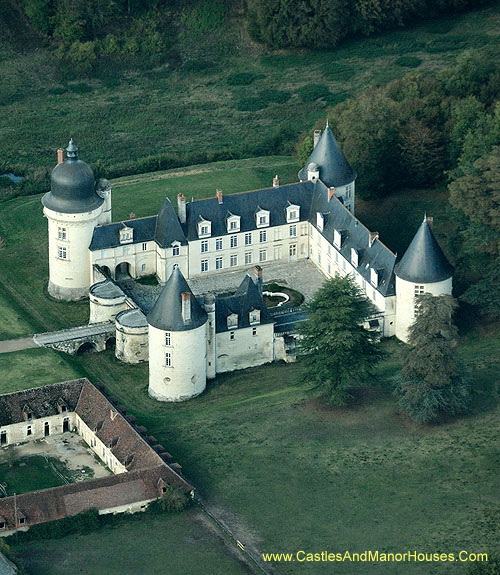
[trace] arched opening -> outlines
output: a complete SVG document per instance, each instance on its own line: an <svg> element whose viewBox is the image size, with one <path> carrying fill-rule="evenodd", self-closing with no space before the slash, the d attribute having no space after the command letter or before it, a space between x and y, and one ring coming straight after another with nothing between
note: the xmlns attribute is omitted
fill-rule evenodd
<svg viewBox="0 0 500 575"><path fill-rule="evenodd" d="M63 432L69 432L69 418L64 418L63 423Z"/></svg>
<svg viewBox="0 0 500 575"><path fill-rule="evenodd" d="M80 346L77 351L77 355L81 355L85 353L93 353L97 351L95 345L91 342L86 342Z"/></svg>
<svg viewBox="0 0 500 575"><path fill-rule="evenodd" d="M49 436L50 434L50 427L49 422L45 422L44 425L44 436Z"/></svg>
<svg viewBox="0 0 500 575"><path fill-rule="evenodd" d="M129 279L131 276L131 272L130 274L131 267L130 263L126 262L121 262L123 263L118 264L115 269L115 279L118 280Z"/></svg>
<svg viewBox="0 0 500 575"><path fill-rule="evenodd" d="M105 343L106 350L114 350L116 346L116 339L115 337L111 337L106 340L106 345Z"/></svg>
<svg viewBox="0 0 500 575"><path fill-rule="evenodd" d="M107 277L105 278L110 278L111 276L111 271L109 267L107 266L100 266L101 272Z"/></svg>

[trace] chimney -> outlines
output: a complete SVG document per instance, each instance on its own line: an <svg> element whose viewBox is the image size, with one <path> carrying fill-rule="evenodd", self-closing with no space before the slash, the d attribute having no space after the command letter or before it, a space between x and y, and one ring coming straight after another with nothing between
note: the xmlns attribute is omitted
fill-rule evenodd
<svg viewBox="0 0 500 575"><path fill-rule="evenodd" d="M371 232L370 230L369 235L369 247L372 247L373 244L376 239L378 239L379 236L379 232Z"/></svg>
<svg viewBox="0 0 500 575"><path fill-rule="evenodd" d="M177 199L178 212L178 216L180 223L186 223L186 199L183 193L182 192L178 194Z"/></svg>
<svg viewBox="0 0 500 575"><path fill-rule="evenodd" d="M57 151L57 163L60 164L64 162L64 150L61 148L60 147Z"/></svg>
<svg viewBox="0 0 500 575"><path fill-rule="evenodd" d="M182 317L185 324L190 322L191 320L191 294L188 292L183 292L182 294L181 292L182 308Z"/></svg>
<svg viewBox="0 0 500 575"><path fill-rule="evenodd" d="M328 187L328 201L330 201L335 194L335 189L334 187L330 187L329 189Z"/></svg>
<svg viewBox="0 0 500 575"><path fill-rule="evenodd" d="M223 195L222 190L218 189L216 191L216 195L218 202L218 204L222 204L223 202Z"/></svg>
<svg viewBox="0 0 500 575"><path fill-rule="evenodd" d="M317 129L319 130L314 130L313 136L313 140L314 148L315 148L319 141L321 136L321 130Z"/></svg>
<svg viewBox="0 0 500 575"><path fill-rule="evenodd" d="M431 230L433 230L433 216L426 216L425 220L426 218L427 223Z"/></svg>
<svg viewBox="0 0 500 575"><path fill-rule="evenodd" d="M279 179L277 173L273 179L273 188L278 188L279 186Z"/></svg>
<svg viewBox="0 0 500 575"><path fill-rule="evenodd" d="M259 265L255 265L253 269L255 278L255 283L256 283L259 290L259 292L262 296L263 287L262 270L262 269Z"/></svg>

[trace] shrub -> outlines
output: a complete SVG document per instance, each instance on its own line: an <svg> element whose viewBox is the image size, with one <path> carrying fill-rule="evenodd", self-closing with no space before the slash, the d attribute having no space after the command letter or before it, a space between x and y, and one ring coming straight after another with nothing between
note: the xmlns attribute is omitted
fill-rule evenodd
<svg viewBox="0 0 500 575"><path fill-rule="evenodd" d="M249 85L258 79L263 77L262 75L250 72L239 72L230 75L227 77L227 81L228 85L233 86L242 86Z"/></svg>
<svg viewBox="0 0 500 575"><path fill-rule="evenodd" d="M268 106L268 102L258 97L246 97L239 100L236 105L236 108L241 111L255 111L260 110Z"/></svg>
<svg viewBox="0 0 500 575"><path fill-rule="evenodd" d="M80 82L80 83L68 85L68 89L73 92L81 94L89 93L93 91L93 89L90 85L83 82Z"/></svg>
<svg viewBox="0 0 500 575"><path fill-rule="evenodd" d="M419 58L414 56L401 56L395 60L395 64L401 67L416 68L420 66L422 62L423 61Z"/></svg>
<svg viewBox="0 0 500 575"><path fill-rule="evenodd" d="M168 485L167 484L165 494L160 498L150 503L148 508L152 514L159 514L164 512L175 513L179 512L185 509L190 502L189 498L183 491L176 487Z"/></svg>
<svg viewBox="0 0 500 575"><path fill-rule="evenodd" d="M224 4L213 0L201 0L188 9L183 9L181 16L181 25L190 32L199 33L197 32L206 33L218 29L223 23L227 9Z"/></svg>
<svg viewBox="0 0 500 575"><path fill-rule="evenodd" d="M269 88L271 89L265 89L259 92L258 98L264 102L273 103L284 103L288 101L291 96L291 92L285 91Z"/></svg>
<svg viewBox="0 0 500 575"><path fill-rule="evenodd" d="M297 93L303 102L311 102L317 100L321 98L325 98L329 96L330 92L327 85L321 84L308 84L298 89Z"/></svg>
<svg viewBox="0 0 500 575"><path fill-rule="evenodd" d="M339 81L346 81L353 77L356 72L353 66L347 63L330 60L331 61L324 62L321 66L321 71L323 75L326 79L330 80Z"/></svg>

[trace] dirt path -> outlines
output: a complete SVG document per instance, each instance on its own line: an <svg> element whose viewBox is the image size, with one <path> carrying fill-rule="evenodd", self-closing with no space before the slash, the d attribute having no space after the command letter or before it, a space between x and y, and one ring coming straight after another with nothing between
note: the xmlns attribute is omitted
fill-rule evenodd
<svg viewBox="0 0 500 575"><path fill-rule="evenodd" d="M33 340L32 336L27 337L9 340L0 341L0 353L6 353L24 350L39 347Z"/></svg>

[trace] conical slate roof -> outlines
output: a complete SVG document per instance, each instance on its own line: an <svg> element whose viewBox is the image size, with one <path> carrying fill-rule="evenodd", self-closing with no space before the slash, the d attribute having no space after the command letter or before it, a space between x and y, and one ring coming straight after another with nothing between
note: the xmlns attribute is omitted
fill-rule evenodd
<svg viewBox="0 0 500 575"><path fill-rule="evenodd" d="M71 139L66 150L66 158L53 169L51 176L51 191L44 195L42 199L43 205L52 210L63 213L82 213L94 210L105 201L96 193L94 173L88 164L78 159L76 143Z"/></svg>
<svg viewBox="0 0 500 575"><path fill-rule="evenodd" d="M178 241L183 244L187 244L185 236L178 218L171 203L169 198L166 198L163 203L159 211L157 218L155 232L155 239L161 247L170 247L174 241Z"/></svg>
<svg viewBox="0 0 500 575"><path fill-rule="evenodd" d="M413 239L401 260L394 268L395 274L400 278L409 282L425 284L442 281L451 277L453 273L453 269L440 247L434 235L427 219L425 217Z"/></svg>
<svg viewBox="0 0 500 575"><path fill-rule="evenodd" d="M310 163L315 163L319 168L319 179L329 187L339 187L353 182L357 176L356 172L349 164L333 135L327 123L326 127L320 139L309 158L305 166L299 171L298 176L301 181L308 181L308 167Z"/></svg>
<svg viewBox="0 0 500 575"><path fill-rule="evenodd" d="M161 330L166 331L185 331L197 328L205 323L208 318L207 314L192 293L179 267L175 267L166 283L150 313L147 315L148 324ZM189 293L191 296L191 320L185 324L182 314L182 293Z"/></svg>

